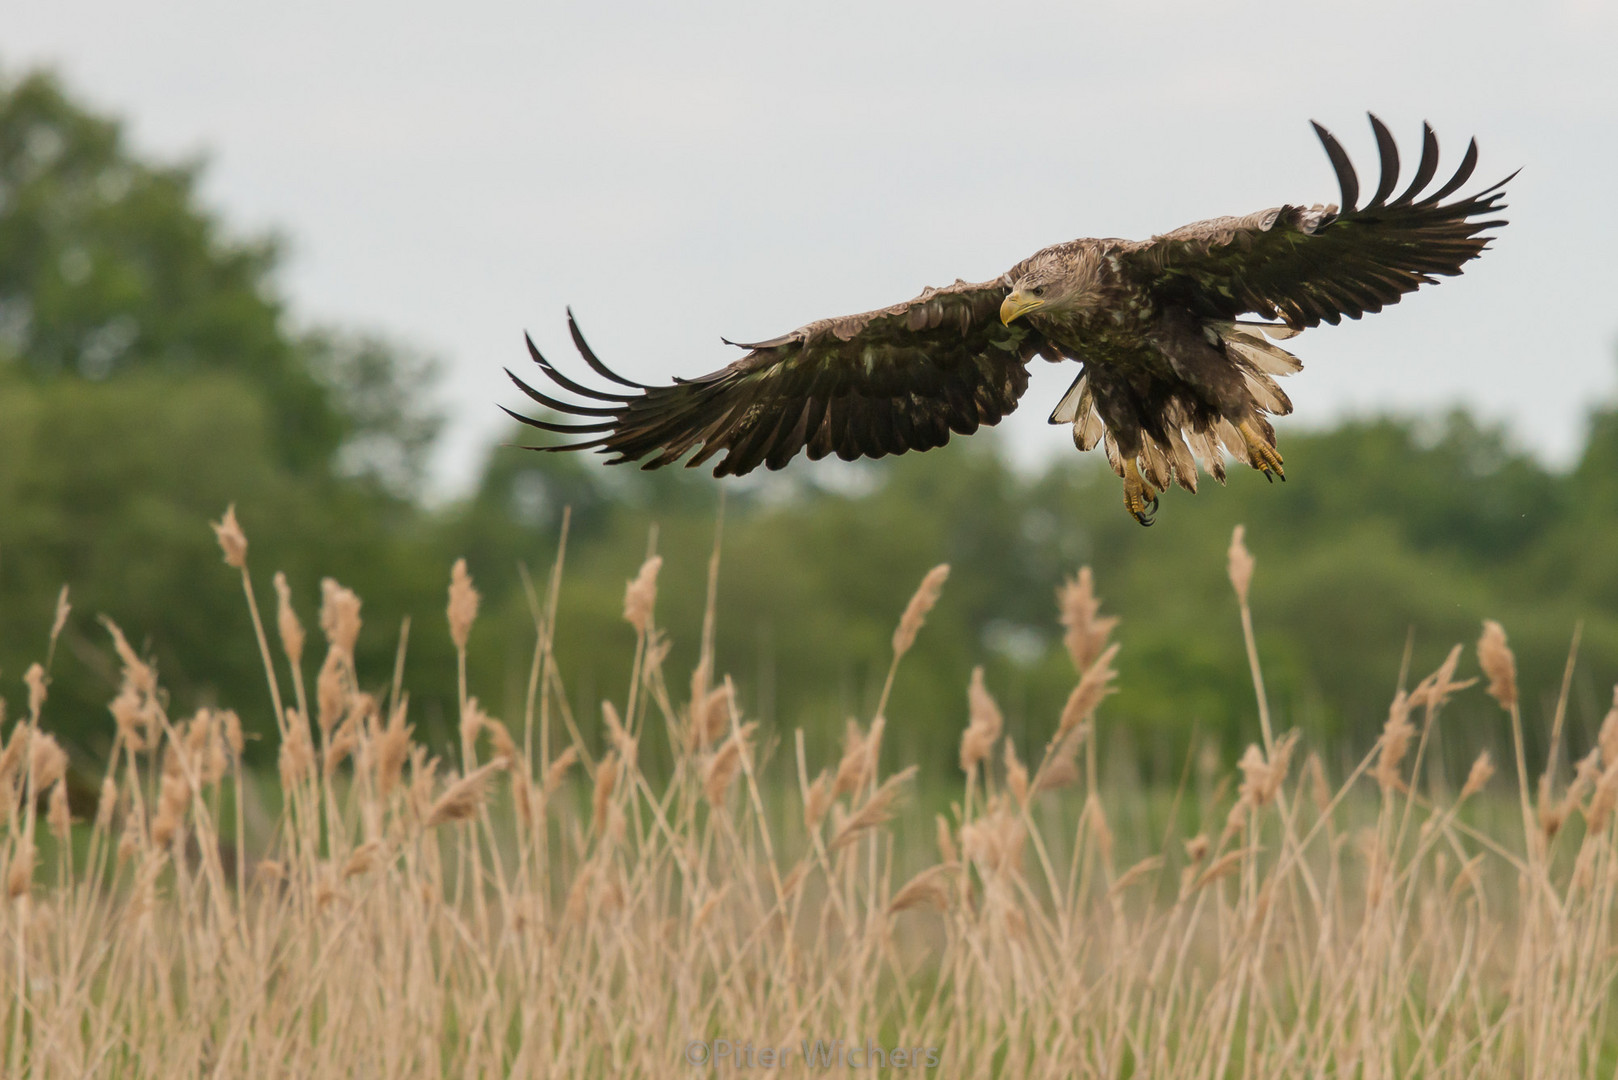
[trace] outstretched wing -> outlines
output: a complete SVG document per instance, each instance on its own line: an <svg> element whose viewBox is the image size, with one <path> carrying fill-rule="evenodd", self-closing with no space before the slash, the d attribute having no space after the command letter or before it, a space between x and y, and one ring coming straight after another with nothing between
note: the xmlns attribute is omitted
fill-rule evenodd
<svg viewBox="0 0 1618 1080"><path fill-rule="evenodd" d="M594 449L614 455L610 463L647 459L644 468L665 466L696 450L686 465L696 466L723 449L714 475L742 475L762 464L778 470L804 448L812 460L834 453L845 460L934 448L947 442L951 433L970 434L983 424L993 425L1014 408L1028 381L1026 364L1045 343L1037 330L1024 324L1002 325L997 312L1009 289L1003 278L978 284L959 282L878 311L815 322L775 339L739 346L750 351L730 366L695 379L677 379L672 385L648 387L614 374L591 351L569 313L571 338L589 367L613 384L611 391L588 387L564 375L527 342L533 360L553 384L592 403L587 405L557 399L535 389L507 370L514 383L536 403L583 422L560 422L510 414L524 423L546 431L591 436L583 441L534 449L555 450Z"/></svg>
<svg viewBox="0 0 1618 1080"><path fill-rule="evenodd" d="M1243 217L1227 217L1192 224L1143 242L1123 245L1117 254L1161 300L1182 303L1204 316L1227 319L1246 313L1281 319L1296 329L1379 311L1437 276L1452 276L1487 247L1486 230L1506 224L1503 220L1478 220L1503 208L1503 187L1515 174L1470 197L1443 202L1470 178L1478 157L1474 139L1454 175L1436 191L1424 193L1439 167L1438 143L1430 126L1423 124L1423 150L1415 175L1404 191L1390 201L1401 173L1396 145L1385 124L1370 116L1382 164L1376 192L1363 207L1358 206L1359 183L1349 159L1336 139L1317 122L1313 126L1331 161L1340 183L1342 206L1283 206Z"/></svg>

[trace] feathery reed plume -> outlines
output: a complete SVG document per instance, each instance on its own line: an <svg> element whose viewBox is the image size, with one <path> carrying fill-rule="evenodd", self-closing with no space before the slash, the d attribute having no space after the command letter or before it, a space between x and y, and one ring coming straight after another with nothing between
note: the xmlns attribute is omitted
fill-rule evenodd
<svg viewBox="0 0 1618 1080"><path fill-rule="evenodd" d="M1377 761L1372 771L1372 775L1384 791L1404 790L1400 767L1417 729L1409 722L1409 714L1416 701L1415 695L1399 689L1390 707L1389 713L1379 744ZM1425 680L1415 692L1425 694L1423 688L1429 684Z"/></svg>
<svg viewBox="0 0 1618 1080"><path fill-rule="evenodd" d="M69 600L69 587L64 583L59 592L50 634L50 639L53 644L59 637L72 610L72 606Z"/></svg>
<svg viewBox="0 0 1618 1080"><path fill-rule="evenodd" d="M344 880L367 873L375 867L382 845L379 840L370 840L355 848L344 862L340 876Z"/></svg>
<svg viewBox="0 0 1618 1080"><path fill-rule="evenodd" d="M344 759L356 751L360 744L360 724L356 722L355 716L350 714L334 732L326 743L322 763L323 774L328 777L333 775Z"/></svg>
<svg viewBox="0 0 1618 1080"><path fill-rule="evenodd" d="M881 736L886 723L882 717L877 717L867 732L862 733L857 723L852 719L848 720L845 727L844 748L838 767L833 788L834 797L859 790L874 772L879 752Z"/></svg>
<svg viewBox="0 0 1618 1080"><path fill-rule="evenodd" d="M222 551L225 563L233 568L244 569L246 565L248 541L237 520L233 503L228 506L221 522L211 523Z"/></svg>
<svg viewBox="0 0 1618 1080"><path fill-rule="evenodd" d="M1114 883L1108 890L1109 896L1116 896L1162 868L1166 861L1163 856L1158 855L1145 858L1128 868Z"/></svg>
<svg viewBox="0 0 1618 1080"><path fill-rule="evenodd" d="M891 808L901 794L901 787L916 775L919 767L912 765L888 778L871 795L835 832L828 851L836 851L856 841L861 834L886 822L891 819Z"/></svg>
<svg viewBox="0 0 1618 1080"><path fill-rule="evenodd" d="M742 765L743 755L751 752L751 737L757 722L748 722L735 731L718 749L704 770L703 783L704 796L711 805L717 808L721 806L730 787Z"/></svg>
<svg viewBox="0 0 1618 1080"><path fill-rule="evenodd" d="M59 782L51 786L48 799L47 820L51 832L57 840L63 842L67 841L72 821L65 783Z"/></svg>
<svg viewBox="0 0 1618 1080"><path fill-rule="evenodd" d="M109 775L103 781L98 799L94 826L97 830L105 831L110 828L117 804L118 796L118 789L117 784L113 777Z"/></svg>
<svg viewBox="0 0 1618 1080"><path fill-rule="evenodd" d="M935 605L950 571L949 564L939 564L929 571L910 600L893 635L892 646L895 657L901 657L910 650L927 616Z"/></svg>
<svg viewBox="0 0 1618 1080"><path fill-rule="evenodd" d="M596 770L592 795L592 809L591 828L599 835L604 830L607 820L607 812L619 775L619 759L615 752L609 752L598 765Z"/></svg>
<svg viewBox="0 0 1618 1080"><path fill-rule="evenodd" d="M834 799L832 774L827 770L823 770L808 787L805 797L805 822L809 831L813 832L818 828Z"/></svg>
<svg viewBox="0 0 1618 1080"><path fill-rule="evenodd" d="M315 762L315 755L307 724L296 709L287 709L287 734L280 747L278 757L278 767L283 788L289 791L313 773Z"/></svg>
<svg viewBox="0 0 1618 1080"><path fill-rule="evenodd" d="M349 693L347 681L345 659L334 645L328 652L318 674L316 686L317 722L322 735L327 738L346 713Z"/></svg>
<svg viewBox="0 0 1618 1080"><path fill-rule="evenodd" d="M1080 723L1092 714L1106 696L1116 689L1110 685L1117 673L1111 664L1119 649L1119 643L1114 643L1107 648L1085 671L1064 705L1057 729L1057 738L1062 738L1072 733Z"/></svg>
<svg viewBox="0 0 1618 1080"><path fill-rule="evenodd" d="M694 936L710 919L728 894L731 884L727 882L705 900L694 916L691 923L691 932ZM792 871L797 874L800 868L805 868L807 864L801 863ZM782 891L789 894L792 890L784 886ZM791 874L787 880L791 882Z"/></svg>
<svg viewBox="0 0 1618 1080"><path fill-rule="evenodd" d="M637 739L629 733L616 708L610 701L603 700L602 705L603 722L608 732L610 742L626 765L633 767L637 759Z"/></svg>
<svg viewBox="0 0 1618 1080"><path fill-rule="evenodd" d="M692 698L688 749L692 751L699 750L715 741L729 729L731 710L731 687L728 683Z"/></svg>
<svg viewBox="0 0 1618 1080"><path fill-rule="evenodd" d="M1228 575L1240 605L1245 607L1248 603L1249 590L1254 570L1255 562L1245 544L1245 525L1237 525L1234 529L1228 551Z"/></svg>
<svg viewBox="0 0 1618 1080"><path fill-rule="evenodd" d="M1517 704L1518 698L1515 658L1507 643L1507 637L1500 623L1493 620L1485 620L1477 648L1480 666L1490 680L1487 692L1507 711Z"/></svg>
<svg viewBox="0 0 1618 1080"><path fill-rule="evenodd" d="M1598 742L1602 755L1601 759L1604 765L1612 765L1618 762L1618 686L1614 686L1612 706L1599 727Z"/></svg>
<svg viewBox="0 0 1618 1080"><path fill-rule="evenodd" d="M1409 696L1410 708L1424 707L1435 712L1441 709L1454 693L1472 686L1478 680L1472 679L1456 682L1453 677L1464 648L1458 644L1453 647L1440 667L1420 682L1416 688Z"/></svg>
<svg viewBox="0 0 1618 1080"><path fill-rule="evenodd" d="M1256 853L1256 848L1242 848L1227 853L1214 860L1196 877L1190 887L1190 891L1194 892L1236 872L1240 867L1244 859Z"/></svg>
<svg viewBox="0 0 1618 1080"><path fill-rule="evenodd" d="M1026 840L1026 827L1021 816L1011 810L1002 796L995 796L990 802L988 813L979 818L961 825L960 844L964 857L976 865L986 877L1008 872L1020 874Z"/></svg>
<svg viewBox="0 0 1618 1080"><path fill-rule="evenodd" d="M424 828L431 829L441 824L468 820L477 814L483 803L487 781L494 772L506 769L505 761L495 760L475 769L448 786L442 794L433 802L424 819Z"/></svg>
<svg viewBox="0 0 1618 1080"><path fill-rule="evenodd" d="M51 733L34 731L30 744L31 767L36 791L43 791L59 781L65 776L69 761L68 756Z"/></svg>
<svg viewBox="0 0 1618 1080"><path fill-rule="evenodd" d="M1093 576L1089 566L1080 567L1078 576L1067 580L1056 590L1060 621L1065 630L1063 641L1077 672L1085 672L1105 647L1109 636L1119 621L1117 617L1098 618L1101 602L1094 592Z"/></svg>
<svg viewBox="0 0 1618 1080"><path fill-rule="evenodd" d="M653 555L644 561L635 578L627 583L624 596L623 617L641 634L645 634L651 625L657 592L657 579L663 561L661 556Z"/></svg>
<svg viewBox="0 0 1618 1080"><path fill-rule="evenodd" d="M547 799L557 790L565 778L567 772L575 763L578 757L578 749L574 746L568 746L554 758L546 769L543 784L543 794Z"/></svg>
<svg viewBox="0 0 1618 1080"><path fill-rule="evenodd" d="M352 667L355 645L362 625L361 612L362 601L354 592L328 577L321 580L322 604L320 615L320 626L330 646Z"/></svg>
<svg viewBox="0 0 1618 1080"><path fill-rule="evenodd" d="M579 925L584 923L592 909L591 896L593 892L597 871L595 863L586 863L579 871L569 890L564 907L564 921L569 924Z"/></svg>
<svg viewBox="0 0 1618 1080"><path fill-rule="evenodd" d="M478 613L481 596L473 585L464 558L458 558L452 566L451 582L448 588L448 603L446 612L452 640L458 651L465 651L471 627Z"/></svg>
<svg viewBox="0 0 1618 1080"><path fill-rule="evenodd" d="M278 571L274 574L273 583L277 596L277 629L280 640L291 665L296 669L301 663L306 636L305 631L292 606L291 590L285 573Z"/></svg>
<svg viewBox="0 0 1618 1080"><path fill-rule="evenodd" d="M960 763L963 771L970 774L988 757L1003 728L1003 719L1000 709L984 685L983 669L981 665L973 669L968 691L969 705L969 723L962 736L960 747Z"/></svg>
<svg viewBox="0 0 1618 1080"><path fill-rule="evenodd" d="M29 891L31 887L33 873L38 860L37 848L25 835L19 841L13 853L7 875L7 895L9 899L14 899Z"/></svg>
<svg viewBox="0 0 1618 1080"><path fill-rule="evenodd" d="M1082 746L1088 733L1088 725L1080 724L1072 727L1069 731L1057 735L1047 747L1044 759L1037 773L1036 793L1061 788L1076 783L1081 774L1077 761L1078 752Z"/></svg>
<svg viewBox="0 0 1618 1080"><path fill-rule="evenodd" d="M506 725L498 719L488 715L479 709L479 725L482 731L488 735L496 759L505 761L509 764L514 764L519 760L520 752ZM477 700L474 698L469 700L469 705Z"/></svg>
<svg viewBox="0 0 1618 1080"><path fill-rule="evenodd" d="M1013 742L1008 735L1003 744L1004 760L1007 785L1019 806L1026 806L1030 795L1028 770L1021 762L1016 754Z"/></svg>
<svg viewBox="0 0 1618 1080"><path fill-rule="evenodd" d="M157 689L157 679L155 670L137 656L119 627L109 617L102 615L100 620L113 639L114 647L123 666L124 677L139 694L149 698Z"/></svg>
<svg viewBox="0 0 1618 1080"><path fill-rule="evenodd" d="M188 784L178 767L178 760L173 758L171 748L171 756L167 757L161 783L158 810L153 820L151 833L153 843L160 848L166 847L182 825L190 802L191 792Z"/></svg>
<svg viewBox="0 0 1618 1080"><path fill-rule="evenodd" d="M1586 815L1590 833L1599 835L1605 831L1615 806L1618 806L1618 761L1605 768L1595 787Z"/></svg>
<svg viewBox="0 0 1618 1080"><path fill-rule="evenodd" d="M387 723L376 740L375 749L375 765L378 789L383 798L388 797L398 785L405 761L408 757L413 726L405 724L405 718L408 707L408 694L402 694L392 710Z"/></svg>
<svg viewBox="0 0 1618 1080"><path fill-rule="evenodd" d="M887 913L891 915L912 909L926 907L941 911L949 910L952 893L948 878L960 868L953 864L940 864L928 868L915 875L894 895L887 908Z"/></svg>
<svg viewBox="0 0 1618 1080"><path fill-rule="evenodd" d="M37 725L43 705L47 698L48 681L43 666L37 662L30 664L25 673L24 682L28 691L28 711L33 720Z"/></svg>

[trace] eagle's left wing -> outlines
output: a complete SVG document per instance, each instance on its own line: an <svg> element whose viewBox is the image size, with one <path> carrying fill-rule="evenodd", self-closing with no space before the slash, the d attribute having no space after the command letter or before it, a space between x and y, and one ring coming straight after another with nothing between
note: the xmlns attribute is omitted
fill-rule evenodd
<svg viewBox="0 0 1618 1080"><path fill-rule="evenodd" d="M696 450L686 464L694 467L724 449L714 475L742 475L762 464L778 470L804 448L812 460L834 453L845 460L933 448L948 442L951 432L969 434L984 424L993 425L1013 409L1028 383L1026 364L1045 343L1038 331L1025 323L1003 326L997 312L1009 289L1003 279L929 289L911 300L864 314L821 320L771 340L745 345L748 353L720 371L651 388L616 375L593 354L568 313L573 341L587 365L614 385L611 391L584 386L560 372L528 341L532 359L553 384L592 403L587 405L561 400L538 391L507 370L516 386L539 404L583 422L559 422L506 412L531 427L588 438L540 450L594 449L614 455L610 463L645 459L644 469L667 465Z"/></svg>
<svg viewBox="0 0 1618 1080"><path fill-rule="evenodd" d="M1298 329L1378 311L1438 276L1453 276L1487 247L1486 230L1506 224L1503 220L1478 220L1503 208L1504 180L1472 196L1444 202L1470 178L1478 157L1473 140L1455 174L1435 192L1423 193L1438 169L1438 141L1425 123L1423 151L1414 177L1402 193L1393 198L1400 171L1397 148L1385 124L1370 116L1382 161L1377 191L1364 206L1358 206L1359 183L1349 159L1336 139L1318 123L1313 125L1333 165L1341 188L1342 206L1285 206L1242 217L1219 218L1189 225L1144 242L1120 244L1115 257L1161 301L1181 304L1208 318L1230 319L1248 313L1281 320Z"/></svg>

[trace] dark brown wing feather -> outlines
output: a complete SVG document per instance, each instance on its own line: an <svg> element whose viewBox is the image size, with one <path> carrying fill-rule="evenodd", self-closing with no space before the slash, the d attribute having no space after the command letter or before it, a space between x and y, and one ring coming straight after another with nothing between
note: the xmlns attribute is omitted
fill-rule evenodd
<svg viewBox="0 0 1618 1080"><path fill-rule="evenodd" d="M589 348L569 313L571 337L589 368L615 385L613 390L592 389L564 375L527 342L533 360L553 384L590 402L576 403L542 393L508 371L514 383L536 403L582 423L512 416L545 431L594 436L581 442L535 448L547 450L594 449L614 455L610 463L645 459L645 469L668 465L691 453L689 467L725 450L714 475L745 474L761 464L778 470L804 448L812 460L834 453L845 460L934 448L947 442L951 433L970 434L980 425L993 425L1013 409L1028 383L1026 365L1045 341L1025 320L1006 328L997 313L1009 287L1001 280L974 284L959 282L878 311L816 322L769 341L741 345L750 352L723 370L666 386L645 387L614 374Z"/></svg>
<svg viewBox="0 0 1618 1080"><path fill-rule="evenodd" d="M1317 123L1313 125L1334 167L1341 189L1341 208L1285 206L1238 218L1221 218L1189 225L1144 242L1123 245L1118 256L1162 301L1182 303L1203 316L1227 319L1252 312L1302 328L1378 311L1438 276L1453 276L1487 247L1486 231L1505 224L1504 220L1479 220L1502 209L1506 179L1470 197L1443 202L1468 180L1477 162L1476 142L1470 143L1456 174L1437 191L1422 195L1438 168L1438 144L1431 127L1423 125L1423 151L1413 180L1400 196L1389 202L1400 173L1398 151L1386 126L1374 116L1370 117L1382 164L1377 189L1365 206L1358 207L1359 181L1338 140Z"/></svg>

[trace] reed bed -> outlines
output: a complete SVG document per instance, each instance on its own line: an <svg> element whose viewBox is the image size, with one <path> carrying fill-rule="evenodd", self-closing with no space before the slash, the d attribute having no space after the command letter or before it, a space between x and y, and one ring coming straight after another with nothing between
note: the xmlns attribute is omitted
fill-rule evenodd
<svg viewBox="0 0 1618 1080"><path fill-rule="evenodd" d="M968 715L950 809L933 820L904 809L917 770L881 768L893 676L946 584L947 566L929 573L897 624L888 679L874 715L850 722L837 760L808 761L802 736L771 733L743 715L712 654L716 548L699 665L677 679L666 670L669 640L654 620L660 560L650 557L626 587L624 613L636 654L631 683L594 724L572 714L553 655L562 554L535 609L536 642L525 714L502 723L468 693L464 666L480 598L463 562L452 570L446 619L461 660L459 747L436 754L414 738L405 675L355 671L361 600L336 582L323 583L318 668L288 582L276 575L277 614L267 621L256 605L246 539L230 512L215 526L227 564L240 574L277 716L279 813L255 836L237 809L256 798L236 713L216 708L170 717L156 671L106 622L124 673L94 818L74 821L66 791L67 756L48 732L50 654L26 674L27 695L0 752L5 834L0 867L0 1068L6 1076L275 1077L804 1075L864 1070L960 1077L1608 1077L1616 1073L1613 1022L1618 703L1588 758L1530 780L1512 656L1503 629L1488 622L1477 647L1486 689L1510 719L1515 753L1499 774L1485 753L1453 795L1417 783L1441 710L1473 681L1457 678L1463 650L1393 700L1383 737L1339 784L1293 732L1272 732L1246 594L1255 568L1237 530L1229 564L1255 682L1255 736L1232 778L1186 811L1201 823L1189 836L1119 840L1097 764L1118 647L1087 570L1061 587L1057 603L1076 683L1047 743L1015 746L980 669L962 677ZM69 609L64 591L50 651ZM1467 813L1489 802L1509 815Z"/></svg>

